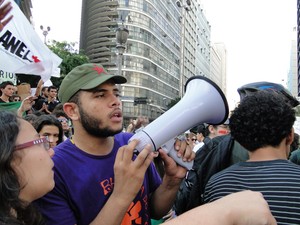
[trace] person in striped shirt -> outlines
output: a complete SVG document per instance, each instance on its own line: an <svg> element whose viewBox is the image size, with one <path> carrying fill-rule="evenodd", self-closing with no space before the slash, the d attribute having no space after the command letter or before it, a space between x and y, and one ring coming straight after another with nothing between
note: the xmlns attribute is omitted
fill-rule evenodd
<svg viewBox="0 0 300 225"><path fill-rule="evenodd" d="M262 90L245 97L234 111L230 119L230 125L231 134L249 153L249 160L235 164L211 177L205 188L204 199L205 203L212 202L229 194L244 190L249 190L261 192L268 203L271 211L276 220L278 225L289 224L300 224L300 187L299 183L300 177L300 169L299 165L294 164L287 160L290 152L290 146L293 140L294 134L293 126L295 119L295 113L291 106L287 104L282 95L275 91L266 91Z"/></svg>

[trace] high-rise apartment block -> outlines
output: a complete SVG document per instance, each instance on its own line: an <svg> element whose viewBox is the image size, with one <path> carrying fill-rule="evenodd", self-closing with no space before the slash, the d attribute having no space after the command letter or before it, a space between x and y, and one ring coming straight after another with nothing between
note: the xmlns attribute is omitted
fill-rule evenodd
<svg viewBox="0 0 300 225"><path fill-rule="evenodd" d="M199 0L115 0L82 0L82 16L80 40L80 48L84 50L92 62L100 63L112 73L120 73L127 78L128 82L121 85L124 118L127 120L141 115L146 116L153 120L166 111L169 103L183 96L184 92L184 86L188 78L196 75L200 75L211 78L210 64L211 60L210 26L204 14ZM129 31L129 35L125 45L126 49L121 60L118 60L118 51L116 47L116 30L123 27ZM134 104L135 98L147 98L146 104ZM218 77L217 84L224 85L222 79ZM221 61L224 55L217 50Z"/></svg>

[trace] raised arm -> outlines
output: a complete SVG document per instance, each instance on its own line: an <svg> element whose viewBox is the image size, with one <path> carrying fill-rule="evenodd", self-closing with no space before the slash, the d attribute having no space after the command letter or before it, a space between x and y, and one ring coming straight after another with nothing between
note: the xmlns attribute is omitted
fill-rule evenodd
<svg viewBox="0 0 300 225"><path fill-rule="evenodd" d="M249 191L243 191L229 195L211 203L206 204L188 211L174 219L163 224L166 225L183 225L181 224L190 225L251 225L276 225L277 223L271 213L268 205L261 193L257 192Z"/></svg>
<svg viewBox="0 0 300 225"><path fill-rule="evenodd" d="M11 3L9 2L5 4L2 7L2 5L4 1L5 0L0 0L0 33L6 25L13 17L12 15L5 19L5 18L12 9Z"/></svg>

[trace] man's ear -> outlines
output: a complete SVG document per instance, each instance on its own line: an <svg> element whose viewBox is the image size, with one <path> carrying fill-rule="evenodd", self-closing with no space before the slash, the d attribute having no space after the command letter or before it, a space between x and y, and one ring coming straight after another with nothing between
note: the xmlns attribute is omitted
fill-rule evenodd
<svg viewBox="0 0 300 225"><path fill-rule="evenodd" d="M79 119L79 114L78 105L76 103L66 102L68 103L64 103L63 108L64 111L67 115L72 121L75 121Z"/></svg>
<svg viewBox="0 0 300 225"><path fill-rule="evenodd" d="M208 129L209 131L209 133L215 134L215 130L213 125L209 125Z"/></svg>
<svg viewBox="0 0 300 225"><path fill-rule="evenodd" d="M294 137L294 128L292 128L290 134L288 135L286 140L287 144L287 145L291 145L292 141L293 143Z"/></svg>

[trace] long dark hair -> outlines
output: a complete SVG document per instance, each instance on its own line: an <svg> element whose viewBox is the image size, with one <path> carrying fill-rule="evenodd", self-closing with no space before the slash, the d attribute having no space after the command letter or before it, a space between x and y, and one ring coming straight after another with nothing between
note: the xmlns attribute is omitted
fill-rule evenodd
<svg viewBox="0 0 300 225"><path fill-rule="evenodd" d="M35 119L32 124L33 126L36 130L39 133L45 125L53 125L57 127L58 127L59 131L59 138L57 144L60 144L63 140L63 135L64 135L61 123L58 120L54 115L42 115Z"/></svg>
<svg viewBox="0 0 300 225"><path fill-rule="evenodd" d="M27 202L22 201L19 197L20 191L22 188L19 183L17 175L11 166L13 158L17 156L14 153L14 149L17 137L19 133L20 120L15 113L8 111L0 111L0 224L4 224L15 225L19 224L26 225L32 224L36 225L45 224L43 219L40 213L36 210L34 206Z"/></svg>

